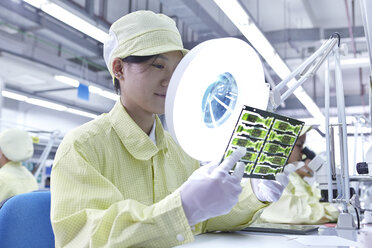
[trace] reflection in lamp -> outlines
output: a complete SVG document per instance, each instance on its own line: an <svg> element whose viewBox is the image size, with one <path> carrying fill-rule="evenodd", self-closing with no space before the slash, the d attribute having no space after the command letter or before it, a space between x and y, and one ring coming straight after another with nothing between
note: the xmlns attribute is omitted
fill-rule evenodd
<svg viewBox="0 0 372 248"><path fill-rule="evenodd" d="M230 73L226 72L220 75L219 74L217 81L211 84L207 89L203 97L202 104L202 113L204 122L209 128L213 128L219 126L225 122L230 116L235 107L237 98L238 92L237 86L234 77Z"/></svg>

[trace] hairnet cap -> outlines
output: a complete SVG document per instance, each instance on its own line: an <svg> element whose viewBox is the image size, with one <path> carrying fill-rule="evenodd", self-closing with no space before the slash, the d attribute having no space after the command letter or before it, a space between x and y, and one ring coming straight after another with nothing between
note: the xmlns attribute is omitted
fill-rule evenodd
<svg viewBox="0 0 372 248"><path fill-rule="evenodd" d="M312 129L312 126L310 125L304 125L304 127L303 127L299 136L301 136L305 134Z"/></svg>
<svg viewBox="0 0 372 248"><path fill-rule="evenodd" d="M182 39L174 21L168 16L161 14L157 14L151 11L136 11L122 17L112 24L110 28L108 37L104 43L103 53L105 62L112 77L113 76L112 67L113 59L118 58L122 59L129 56L148 56L160 54L172 51L181 51L184 55L188 52L183 47Z"/></svg>
<svg viewBox="0 0 372 248"><path fill-rule="evenodd" d="M12 161L19 162L24 161L32 157L34 151L32 138L26 131L19 129L8 129L0 134L0 149L7 158Z"/></svg>

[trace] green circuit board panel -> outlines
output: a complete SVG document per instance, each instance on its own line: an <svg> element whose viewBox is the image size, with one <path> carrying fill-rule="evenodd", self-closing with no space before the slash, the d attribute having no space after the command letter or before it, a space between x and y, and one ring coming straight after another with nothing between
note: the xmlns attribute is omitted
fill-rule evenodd
<svg viewBox="0 0 372 248"><path fill-rule="evenodd" d="M286 164L305 122L248 106L243 107L228 145L225 151L224 158L227 158L233 151L239 147L245 147L247 151L240 161L245 162L245 170L244 177L250 177L275 180L275 174L282 172Z"/></svg>

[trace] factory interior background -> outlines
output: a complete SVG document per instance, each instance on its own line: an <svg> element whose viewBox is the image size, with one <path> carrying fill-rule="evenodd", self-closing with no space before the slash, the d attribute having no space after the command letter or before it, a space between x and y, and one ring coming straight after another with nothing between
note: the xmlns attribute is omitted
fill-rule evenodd
<svg viewBox="0 0 372 248"><path fill-rule="evenodd" d="M66 133L101 114L109 112L118 97L114 91L111 77L107 70L102 54L102 37L107 34L110 24L123 15L130 12L143 9L165 14L173 18L180 30L185 48L191 49L202 42L210 39L226 37L237 37L247 42L247 39L212 0L54 0L49 2L54 5L48 9L42 9L37 1L6 0L0 2L0 85L2 92L1 105L1 130L16 126L33 132L36 150L34 156L30 161L30 169L36 163L47 146L51 145L43 175L47 177L56 149ZM270 42L274 50L292 71L311 55L335 32L340 33L342 43L347 45L348 53L341 58L348 137L349 163L349 171L351 175L355 174L355 163L363 161L371 143L370 88L369 78L371 73L366 38L364 33L361 10L359 1L348 0L239 0L250 15L254 23ZM325 132L323 119L315 118L311 111L319 111L324 115L325 98L324 91L325 69L322 65L317 72L302 85L303 89L318 109L311 110L305 107L302 99L292 95L277 109L276 113L302 120L308 125L313 125L313 130L309 132L307 146L318 153L325 150ZM53 14L53 8L69 12L91 24L103 32L93 31L97 36L93 37L65 23ZM265 70L265 80L272 88L282 80L276 71L262 59ZM331 76L331 122L337 123L336 90L333 73ZM330 70L334 72L334 64L330 63Z"/></svg>

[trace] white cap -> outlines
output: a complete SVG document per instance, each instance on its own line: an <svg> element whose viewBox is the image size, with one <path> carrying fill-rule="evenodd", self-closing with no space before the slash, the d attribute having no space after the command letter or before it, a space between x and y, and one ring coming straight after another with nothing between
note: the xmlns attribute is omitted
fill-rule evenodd
<svg viewBox="0 0 372 248"><path fill-rule="evenodd" d="M120 18L112 24L109 31L109 35L104 43L104 48L103 53L105 62L110 73L114 77L112 70L112 63L115 58L125 58L129 56L148 56L160 54L173 51L181 51L185 55L188 50L184 49L181 36L173 19L163 14L157 14L151 11L140 10L135 12L130 13Z"/></svg>
<svg viewBox="0 0 372 248"><path fill-rule="evenodd" d="M19 129L10 129L3 131L0 135L0 149L7 159L12 161L19 162L24 161L32 157L34 151L32 138L26 131Z"/></svg>

